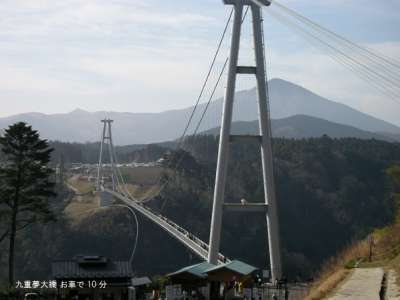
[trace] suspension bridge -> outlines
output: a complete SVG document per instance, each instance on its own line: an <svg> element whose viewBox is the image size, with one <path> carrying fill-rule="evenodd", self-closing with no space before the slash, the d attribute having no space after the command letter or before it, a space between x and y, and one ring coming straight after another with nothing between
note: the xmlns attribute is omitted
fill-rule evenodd
<svg viewBox="0 0 400 300"><path fill-rule="evenodd" d="M117 165L118 161L114 147L112 133L112 120L104 118L97 177L97 191L111 195L153 222L201 258L215 265L230 262L229 258L220 253L220 241L224 211L238 211L244 213L262 213L266 215L269 256L272 283L282 278L278 215L273 170L273 159L271 141L271 132L266 63L262 12L265 7L268 14L290 28L364 81L372 84L378 91L399 104L399 88L400 64L391 59L363 47L323 27L276 1L258 0L223 0L224 4L233 6L197 101L179 140L177 148L181 146L183 139L187 135L199 103L202 98L230 23L232 20L232 32L229 57L226 58L201 117L192 135L196 134L211 102L225 70L227 68L227 78L220 135L209 243L207 243L166 217L154 211L145 204L152 199L139 200L132 196ZM225 203L224 196L228 166L228 158L230 143L234 141L244 142L255 139L260 145L265 203ZM237 75L250 75L254 76L257 84L257 91L259 118L259 135L230 135ZM249 11L251 11L255 62L255 66L242 66L238 64L242 25ZM107 187L101 180L103 174L103 152L107 145L110 158L112 185ZM273 6L279 11L273 11ZM182 156L177 165L182 162Z"/></svg>

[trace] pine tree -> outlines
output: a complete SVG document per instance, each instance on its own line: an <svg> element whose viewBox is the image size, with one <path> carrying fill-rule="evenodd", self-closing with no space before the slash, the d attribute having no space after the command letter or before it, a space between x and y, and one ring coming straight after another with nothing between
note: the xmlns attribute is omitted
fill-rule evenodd
<svg viewBox="0 0 400 300"><path fill-rule="evenodd" d="M49 200L54 194L54 184L50 179L54 171L47 165L50 161L50 155L53 149L49 148L47 141L40 139L38 132L34 130L25 123L19 122L6 129L4 134L0 139L0 147L5 159L3 164L0 168L0 215L6 224L7 232L9 243L8 261L9 267L9 283L11 287L14 283L15 255L15 243L17 232L35 223L44 223L55 219L50 209Z"/></svg>

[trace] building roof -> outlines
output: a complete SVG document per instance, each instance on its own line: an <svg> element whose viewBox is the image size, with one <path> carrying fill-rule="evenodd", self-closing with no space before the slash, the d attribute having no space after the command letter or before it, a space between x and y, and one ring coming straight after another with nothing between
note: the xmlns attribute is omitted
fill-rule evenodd
<svg viewBox="0 0 400 300"><path fill-rule="evenodd" d="M250 274L257 270L257 268L238 260L234 260L232 261L227 263L212 267L207 270L206 269L206 273L212 273L216 272L220 270L228 270L239 274L245 276Z"/></svg>
<svg viewBox="0 0 400 300"><path fill-rule="evenodd" d="M54 261L52 264L52 276L56 279L67 279L71 278L78 279L113 278L129 278L133 277L133 272L131 264L129 261L113 261L101 256L77 256L72 260Z"/></svg>
<svg viewBox="0 0 400 300"><path fill-rule="evenodd" d="M132 278L132 286L136 287L137 286L141 286L150 284L153 282L147 277L135 277L137 278Z"/></svg>
<svg viewBox="0 0 400 300"><path fill-rule="evenodd" d="M171 277L172 277L184 274L188 274L199 278L207 278L206 271L211 268L216 266L207 262L203 262L198 264L197 264L186 267L179 270L173 273L171 273L166 276Z"/></svg>
<svg viewBox="0 0 400 300"><path fill-rule="evenodd" d="M216 281L223 282L232 281L233 278L239 279L248 278L257 268L237 260L234 260L227 263L219 265L218 266L205 262L189 266L181 269L173 273L168 274L167 277L171 278L172 281L177 282L186 282L211 281Z"/></svg>

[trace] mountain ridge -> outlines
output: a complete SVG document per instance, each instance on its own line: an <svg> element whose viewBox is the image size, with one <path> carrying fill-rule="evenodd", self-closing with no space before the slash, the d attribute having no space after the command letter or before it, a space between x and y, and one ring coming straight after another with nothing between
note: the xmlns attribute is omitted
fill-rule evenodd
<svg viewBox="0 0 400 300"><path fill-rule="evenodd" d="M399 142L400 140L393 136L369 132L350 126L332 122L319 118L303 115L297 115L280 119L275 119L271 120L273 137L297 139L319 137L326 135L332 138L344 138L351 137L363 139L374 139L392 142ZM253 121L237 121L232 123L231 132L233 134L258 134L258 120ZM201 134L212 135L219 135L220 127L217 127L201 132Z"/></svg>
<svg viewBox="0 0 400 300"><path fill-rule="evenodd" d="M80 109L76 109L69 113L48 114L38 113L28 113L0 118L0 129L18 121L24 121L30 124L46 138L52 140L59 140L67 142L93 142L98 140L101 130L100 120L107 116L115 120L113 124L114 143L121 145L155 143L177 139L181 134L193 107L189 107L181 109L170 110L158 113L139 113L104 111L90 112ZM358 111L348 106L324 98L298 85L279 79L273 79L269 81L271 119L281 119L296 115L306 115L372 132L383 132L395 136L400 135L400 127ZM236 93L233 121L252 121L257 119L256 89L247 89ZM211 103L199 131L204 131L219 126L222 113L222 99L220 98ZM188 132L192 133L206 104L202 103L199 107Z"/></svg>

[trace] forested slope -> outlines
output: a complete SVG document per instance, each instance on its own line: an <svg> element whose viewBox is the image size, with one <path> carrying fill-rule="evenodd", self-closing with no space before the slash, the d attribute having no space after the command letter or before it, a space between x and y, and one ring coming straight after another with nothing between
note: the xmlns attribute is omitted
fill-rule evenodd
<svg viewBox="0 0 400 300"><path fill-rule="evenodd" d="M310 278L325 260L334 255L356 238L362 238L374 228L383 226L393 221L394 206L390 182L386 171L388 167L400 163L400 145L373 140L343 139L333 139L324 137L304 140L274 139L275 170L285 273L291 278ZM68 259L77 254L99 254L120 259L128 259L133 246L135 227L130 217L123 211L112 213L106 211L94 212L80 224L70 222L62 212L58 211L59 220L53 224L31 228L22 233L19 242L18 278L49 277L49 266L53 259ZM208 242L208 238L218 139L211 136L188 137L183 146L188 152L173 152L167 156L166 166L171 170L164 174L163 181L168 183L160 196L149 205L188 229ZM199 260L183 247L150 222L140 217L139 242L133 268L140 274L163 274ZM267 253L265 216L227 213L224 220L221 251L229 257L240 259L264 269L267 263ZM226 199L232 203L243 198L256 202L263 201L263 193L258 144L232 144ZM135 152L127 153L127 157L135 157ZM150 158L141 151L139 156ZM180 162L177 168L173 167L176 162Z"/></svg>

